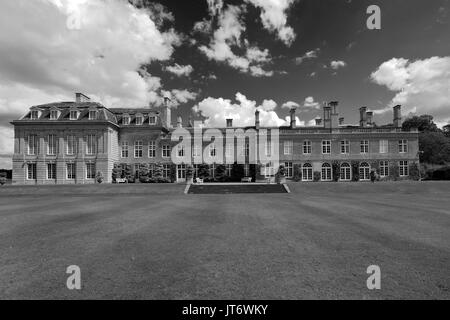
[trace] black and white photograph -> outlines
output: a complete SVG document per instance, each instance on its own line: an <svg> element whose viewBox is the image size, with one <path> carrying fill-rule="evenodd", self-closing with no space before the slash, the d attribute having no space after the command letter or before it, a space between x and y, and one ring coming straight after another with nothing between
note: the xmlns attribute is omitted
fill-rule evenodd
<svg viewBox="0 0 450 320"><path fill-rule="evenodd" d="M0 300L93 300L146 301L157 308L159 302L169 302L161 319L282 319L277 302L296 303L314 300L450 300L450 0L0 0Z"/></svg>

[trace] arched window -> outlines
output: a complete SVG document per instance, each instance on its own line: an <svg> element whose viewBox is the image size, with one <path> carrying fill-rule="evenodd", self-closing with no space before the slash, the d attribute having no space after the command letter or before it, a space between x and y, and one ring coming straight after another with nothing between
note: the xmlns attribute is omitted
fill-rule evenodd
<svg viewBox="0 0 450 320"><path fill-rule="evenodd" d="M332 168L330 164L328 163L324 163L322 166L322 171L321 180L324 181L331 181L332 179Z"/></svg>
<svg viewBox="0 0 450 320"><path fill-rule="evenodd" d="M350 181L351 179L351 168L350 164L346 163L342 163L340 169L340 180L343 181Z"/></svg>
<svg viewBox="0 0 450 320"><path fill-rule="evenodd" d="M311 164L309 163L305 163L302 167L302 180L305 181L313 181L313 168Z"/></svg>
<svg viewBox="0 0 450 320"><path fill-rule="evenodd" d="M365 181L370 180L370 166L368 163L364 162L360 164L359 171L360 179L361 181Z"/></svg>

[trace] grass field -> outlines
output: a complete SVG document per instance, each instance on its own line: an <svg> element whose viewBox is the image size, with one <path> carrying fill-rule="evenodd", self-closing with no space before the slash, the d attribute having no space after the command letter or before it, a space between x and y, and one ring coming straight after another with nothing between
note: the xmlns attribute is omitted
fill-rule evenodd
<svg viewBox="0 0 450 320"><path fill-rule="evenodd" d="M450 299L450 182L399 182L395 183L328 183L290 184L291 194L184 195L184 185L129 185L22 187L9 186L0 188L0 298L129 299L382 299L406 298ZM82 291L69 291L66 287L66 267L77 264L81 269ZM371 265L381 266L381 290L369 291L366 286L366 268Z"/></svg>

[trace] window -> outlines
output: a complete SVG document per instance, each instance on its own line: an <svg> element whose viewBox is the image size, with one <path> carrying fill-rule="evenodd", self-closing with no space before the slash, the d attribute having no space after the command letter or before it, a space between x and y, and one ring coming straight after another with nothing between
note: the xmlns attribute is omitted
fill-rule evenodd
<svg viewBox="0 0 450 320"><path fill-rule="evenodd" d="M303 154L311 154L312 152L312 142L310 141L304 141L303 144Z"/></svg>
<svg viewBox="0 0 450 320"><path fill-rule="evenodd" d="M96 136L94 135L88 135L86 141L86 154L89 155L94 155L96 152Z"/></svg>
<svg viewBox="0 0 450 320"><path fill-rule="evenodd" d="M170 158L171 156L171 150L170 145L163 145L162 148L162 157L165 158Z"/></svg>
<svg viewBox="0 0 450 320"><path fill-rule="evenodd" d="M245 157L249 157L250 153L250 148L249 143L244 143L244 153Z"/></svg>
<svg viewBox="0 0 450 320"><path fill-rule="evenodd" d="M215 143L213 143L209 145L209 149L210 157L216 157L217 152L216 148Z"/></svg>
<svg viewBox="0 0 450 320"><path fill-rule="evenodd" d="M388 152L388 148L389 150L388 144L389 146L389 141L387 140L380 140L380 153L383 154L389 153Z"/></svg>
<svg viewBox="0 0 450 320"><path fill-rule="evenodd" d="M39 117L39 111L35 110L33 110L32 112L31 110L31 114L30 116L31 120L37 120Z"/></svg>
<svg viewBox="0 0 450 320"><path fill-rule="evenodd" d="M66 151L67 155L74 155L75 153L76 140L75 136L71 135L67 137L67 149Z"/></svg>
<svg viewBox="0 0 450 320"><path fill-rule="evenodd" d="M152 125L156 125L156 117L154 116L150 116L149 119L149 124Z"/></svg>
<svg viewBox="0 0 450 320"><path fill-rule="evenodd" d="M193 177L196 178L198 177L199 166L198 164L194 164L193 167Z"/></svg>
<svg viewBox="0 0 450 320"><path fill-rule="evenodd" d="M360 150L361 154L365 154L369 153L369 141L365 140L364 140L360 142Z"/></svg>
<svg viewBox="0 0 450 320"><path fill-rule="evenodd" d="M95 110L90 110L89 113L89 120L96 120L97 116L97 111Z"/></svg>
<svg viewBox="0 0 450 320"><path fill-rule="evenodd" d="M141 116L136 116L136 125L142 125L143 123L143 117Z"/></svg>
<svg viewBox="0 0 450 320"><path fill-rule="evenodd" d="M67 178L68 180L72 180L76 179L76 164L74 163L67 163Z"/></svg>
<svg viewBox="0 0 450 320"><path fill-rule="evenodd" d="M216 173L216 164L211 164L209 170L210 177L214 178Z"/></svg>
<svg viewBox="0 0 450 320"><path fill-rule="evenodd" d="M330 164L329 163L325 163L322 165L321 180L324 181L331 181L332 179L332 168Z"/></svg>
<svg viewBox="0 0 450 320"><path fill-rule="evenodd" d="M30 180L36 180L37 172L36 167L36 163L28 163L27 166L27 179Z"/></svg>
<svg viewBox="0 0 450 320"><path fill-rule="evenodd" d="M350 181L351 179L351 168L350 164L346 163L342 163L340 167L340 180L343 181Z"/></svg>
<svg viewBox="0 0 450 320"><path fill-rule="evenodd" d="M155 158L156 156L156 142L154 141L150 141L149 144L148 157L151 158Z"/></svg>
<svg viewBox="0 0 450 320"><path fill-rule="evenodd" d="M229 164L227 164L226 167L226 176L231 177L232 171L232 169L233 165ZM245 177L246 176L249 175L244 173ZM245 169L244 170L245 172Z"/></svg>
<svg viewBox="0 0 450 320"><path fill-rule="evenodd" d="M285 173L286 178L292 178L293 176L293 163L291 162L285 162L286 175Z"/></svg>
<svg viewBox="0 0 450 320"><path fill-rule="evenodd" d="M264 171L265 169L264 176L267 178L273 177L275 175L273 163L272 162L268 162L270 163L265 164Z"/></svg>
<svg viewBox="0 0 450 320"><path fill-rule="evenodd" d="M389 176L389 162L387 161L380 161L380 175L381 177L385 177Z"/></svg>
<svg viewBox="0 0 450 320"><path fill-rule="evenodd" d="M48 136L47 147L47 155L51 156L55 156L57 153L57 137L54 135L50 135Z"/></svg>
<svg viewBox="0 0 450 320"><path fill-rule="evenodd" d="M363 181L371 180L370 179L370 165L367 163L364 162L360 164L359 171L360 180Z"/></svg>
<svg viewBox="0 0 450 320"><path fill-rule="evenodd" d="M130 118L127 114L125 117L124 115L122 121L123 125L129 125L130 123Z"/></svg>
<svg viewBox="0 0 450 320"><path fill-rule="evenodd" d="M50 120L57 120L58 118L58 111L56 110L51 110L50 113Z"/></svg>
<svg viewBox="0 0 450 320"><path fill-rule="evenodd" d="M322 154L331 154L331 141L329 140L326 140L322 141Z"/></svg>
<svg viewBox="0 0 450 320"><path fill-rule="evenodd" d="M36 155L37 153L38 146L37 144L38 140L36 135L29 135L28 138L28 155Z"/></svg>
<svg viewBox="0 0 450 320"><path fill-rule="evenodd" d="M265 148L265 155L268 157L270 157L272 153L272 148L271 141L266 141Z"/></svg>
<svg viewBox="0 0 450 320"><path fill-rule="evenodd" d="M86 163L86 178L89 179L95 179L96 173L96 164L94 163Z"/></svg>
<svg viewBox="0 0 450 320"><path fill-rule="evenodd" d="M350 142L348 140L344 140L342 141L341 142L341 154L349 154L350 152Z"/></svg>
<svg viewBox="0 0 450 320"><path fill-rule="evenodd" d="M78 118L78 111L74 110L70 111L70 116L69 114L70 120L77 120Z"/></svg>
<svg viewBox="0 0 450 320"><path fill-rule="evenodd" d="M245 164L244 167L244 175L245 177L249 177L250 175L250 166L249 164ZM230 172L229 176L231 176L231 165L229 165L230 167Z"/></svg>
<svg viewBox="0 0 450 320"><path fill-rule="evenodd" d="M399 164L399 173L400 177L404 177L409 176L409 172L408 161L400 161Z"/></svg>
<svg viewBox="0 0 450 320"><path fill-rule="evenodd" d="M121 146L121 158L128 158L129 156L129 145L128 141L122 141Z"/></svg>
<svg viewBox="0 0 450 320"><path fill-rule="evenodd" d="M171 165L169 164L164 164L163 167L163 178L169 179L171 175Z"/></svg>
<svg viewBox="0 0 450 320"><path fill-rule="evenodd" d="M293 153L293 141L284 141L284 155L292 155Z"/></svg>
<svg viewBox="0 0 450 320"><path fill-rule="evenodd" d="M139 140L140 141L135 141L134 148L134 158L142 158L143 156L143 142Z"/></svg>
<svg viewBox="0 0 450 320"><path fill-rule="evenodd" d="M313 168L311 164L309 163L307 163L302 166L302 180L305 181L313 181Z"/></svg>
<svg viewBox="0 0 450 320"><path fill-rule="evenodd" d="M54 163L48 163L47 166L47 179L50 180L56 180L56 164Z"/></svg>
<svg viewBox="0 0 450 320"><path fill-rule="evenodd" d="M177 157L181 158L185 156L185 149L184 145L178 145L177 148Z"/></svg>
<svg viewBox="0 0 450 320"><path fill-rule="evenodd" d="M200 157L201 155L201 146L200 146L196 144L194 144L193 151L193 157Z"/></svg>
<svg viewBox="0 0 450 320"><path fill-rule="evenodd" d="M408 141L406 140L399 140L399 153L407 153L408 151Z"/></svg>

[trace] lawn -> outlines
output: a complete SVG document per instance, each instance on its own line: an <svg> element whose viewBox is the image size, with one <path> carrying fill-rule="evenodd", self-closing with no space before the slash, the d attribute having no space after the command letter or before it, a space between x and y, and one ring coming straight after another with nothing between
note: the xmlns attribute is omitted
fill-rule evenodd
<svg viewBox="0 0 450 320"><path fill-rule="evenodd" d="M7 186L0 188L0 298L125 299L388 299L400 298L450 299L450 182L399 182L395 183L327 183L289 184L291 194L184 194L184 185L127 185L28 187ZM66 287L66 267L77 264L81 269L82 291L69 291ZM366 268L371 265L381 266L381 290L369 291L366 286Z"/></svg>

